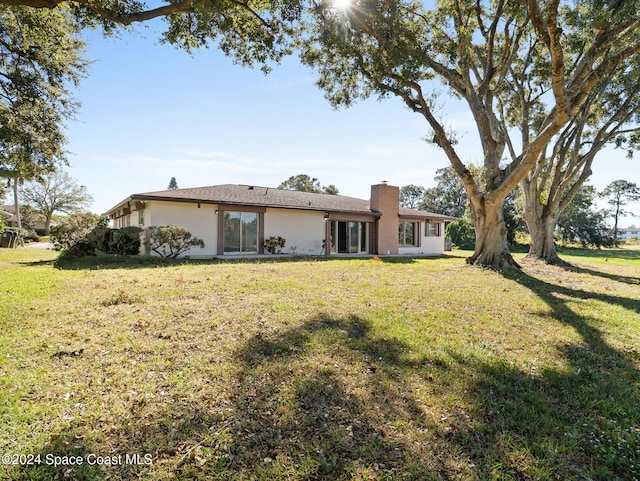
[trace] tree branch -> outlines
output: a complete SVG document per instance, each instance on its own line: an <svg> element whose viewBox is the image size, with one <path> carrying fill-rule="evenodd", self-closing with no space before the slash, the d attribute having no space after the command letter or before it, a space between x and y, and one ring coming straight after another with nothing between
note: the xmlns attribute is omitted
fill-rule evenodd
<svg viewBox="0 0 640 481"><path fill-rule="evenodd" d="M121 25L126 26L136 22L145 22L160 17L165 17L177 13L195 13L194 0L183 0L173 3L167 4L157 8L125 13L118 12L113 9L101 6L95 2L88 0L72 0L72 2L85 8L95 13L104 19ZM0 0L0 4L11 6L26 6L34 8L42 8L53 9L67 0ZM246 10L263 24L266 28L272 28L272 25L248 4L238 0L227 0L232 4L240 7Z"/></svg>

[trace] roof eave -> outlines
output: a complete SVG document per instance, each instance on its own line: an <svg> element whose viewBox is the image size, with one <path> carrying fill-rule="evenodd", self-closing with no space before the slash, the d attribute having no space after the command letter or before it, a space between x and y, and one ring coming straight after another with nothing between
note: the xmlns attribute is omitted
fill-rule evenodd
<svg viewBox="0 0 640 481"><path fill-rule="evenodd" d="M102 214L103 217L107 217L113 212L119 209L120 207L125 205L132 200L133 200L134 196L135 195L131 195L108 210Z"/></svg>
<svg viewBox="0 0 640 481"><path fill-rule="evenodd" d="M141 194L134 194L108 211L109 212L116 210L121 206L132 200L162 201L167 202L189 203L210 204L219 204L245 206L273 208L278 208L292 210L317 211L320 212L337 212L349 214L360 214L371 215L376 217L380 217L381 213L371 210L357 210L351 209L329 208L319 206L275 205L268 203L237 202L221 199L176 198L176 197Z"/></svg>

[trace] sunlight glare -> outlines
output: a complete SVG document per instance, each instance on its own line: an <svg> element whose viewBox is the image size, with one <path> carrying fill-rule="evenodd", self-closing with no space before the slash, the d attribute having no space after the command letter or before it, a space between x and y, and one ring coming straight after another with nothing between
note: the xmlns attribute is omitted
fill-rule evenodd
<svg viewBox="0 0 640 481"><path fill-rule="evenodd" d="M333 5L336 9L340 10L344 10L348 9L351 5L352 4L352 0L332 0Z"/></svg>

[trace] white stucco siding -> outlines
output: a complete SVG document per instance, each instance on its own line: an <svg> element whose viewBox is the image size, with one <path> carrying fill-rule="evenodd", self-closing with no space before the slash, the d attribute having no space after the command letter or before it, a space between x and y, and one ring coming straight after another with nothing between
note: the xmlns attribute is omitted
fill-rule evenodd
<svg viewBox="0 0 640 481"><path fill-rule="evenodd" d="M283 251L285 253L292 253L312 255L318 255L322 254L323 245L323 240L325 236L325 224L323 212L310 211L299 211L288 209L284 209L268 208L264 216L264 236L267 240L270 236L286 238L286 242Z"/></svg>
<svg viewBox="0 0 640 481"><path fill-rule="evenodd" d="M205 248L194 247L184 255L206 256L217 254L217 225L218 221L215 211L219 206L210 204L201 204L199 209L197 204L155 201L147 201L145 208L145 227L167 225L175 225L187 227L193 236L200 238L205 242Z"/></svg>
<svg viewBox="0 0 640 481"><path fill-rule="evenodd" d="M420 238L419 246L403 247L404 246L399 247L399 255L408 255L412 254L417 255L439 255L444 254L444 230L445 228L444 223L440 223L439 233L442 235L438 236L426 236L426 223L422 221L420 228L421 237Z"/></svg>

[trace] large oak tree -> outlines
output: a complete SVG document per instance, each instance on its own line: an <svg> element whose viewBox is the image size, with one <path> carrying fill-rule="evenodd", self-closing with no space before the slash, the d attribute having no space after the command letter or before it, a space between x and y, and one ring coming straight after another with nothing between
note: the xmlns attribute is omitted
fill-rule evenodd
<svg viewBox="0 0 640 481"><path fill-rule="evenodd" d="M55 166L65 162L66 154L65 147L64 122L73 115L77 107L72 98L70 90L84 74L87 64L84 58L84 45L79 37L80 27L71 13L63 8L52 10L39 10L26 7L9 7L0 5L0 176L8 178L13 185L15 206L20 227L18 186L22 181L36 178L39 174L53 170Z"/></svg>
<svg viewBox="0 0 640 481"><path fill-rule="evenodd" d="M640 58L633 56L604 74L602 78L587 94L580 107L547 147L540 154L533 167L520 183L525 196L524 217L531 235L529 257L554 264L562 263L555 248L554 233L559 218L592 173L592 167L595 160L606 146L625 149L630 156L640 146ZM548 66L540 51L540 42L533 42L530 47L531 54L527 63L517 62L513 67L517 74L512 75L513 81L499 97L500 107L506 113L501 118L507 123L504 130L514 129L520 133L520 144L526 148L544 121L545 97L552 87L548 78ZM565 54L565 61L568 71L579 59L591 37L582 29L569 34ZM521 150L508 143L511 160L516 160Z"/></svg>
<svg viewBox="0 0 640 481"><path fill-rule="evenodd" d="M640 20L637 15L638 1L593 1L573 2L554 0L547 2L500 0L441 0L431 7L424 2L405 0L355 0L349 7L341 8L329 3L320 4L315 9L309 27L312 31L303 42L302 60L320 72L319 84L332 104L349 106L357 100L374 95L400 97L410 110L424 117L431 131L430 137L445 153L468 193L472 208L476 235L475 251L469 262L499 268L518 266L509 253L502 207L505 198L529 172L563 127L580 112L593 88L613 69L638 54L640 47ZM508 114L501 106L500 97L519 77L518 64L539 66L547 93L540 103L538 129L526 133L526 142L517 142L503 117ZM478 183L458 151L456 135L449 129L436 94L438 88L465 103L474 120L483 155L483 177ZM516 153L510 160L507 156L508 147Z"/></svg>

